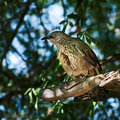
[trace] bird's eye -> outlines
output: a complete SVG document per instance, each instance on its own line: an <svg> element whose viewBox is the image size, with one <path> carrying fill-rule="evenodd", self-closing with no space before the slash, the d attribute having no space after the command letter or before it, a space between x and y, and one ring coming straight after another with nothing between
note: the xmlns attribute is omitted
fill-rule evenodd
<svg viewBox="0 0 120 120"><path fill-rule="evenodd" d="M55 38L55 35L53 34L48 37L50 38Z"/></svg>

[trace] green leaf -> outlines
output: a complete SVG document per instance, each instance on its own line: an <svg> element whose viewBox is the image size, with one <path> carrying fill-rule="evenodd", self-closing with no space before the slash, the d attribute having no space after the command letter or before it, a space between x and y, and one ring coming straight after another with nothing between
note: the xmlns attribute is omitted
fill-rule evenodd
<svg viewBox="0 0 120 120"><path fill-rule="evenodd" d="M29 90L28 88L24 94L25 95L33 89L31 88L29 88Z"/></svg>
<svg viewBox="0 0 120 120"><path fill-rule="evenodd" d="M44 78L45 72L44 70L39 76L40 79L41 77L42 81L46 81L46 80L45 76Z"/></svg>
<svg viewBox="0 0 120 120"><path fill-rule="evenodd" d="M86 39L89 44L91 44L91 38L90 40L88 36L86 36Z"/></svg>
<svg viewBox="0 0 120 120"><path fill-rule="evenodd" d="M67 20L64 20L59 23L59 24L63 24L67 22Z"/></svg>
<svg viewBox="0 0 120 120"><path fill-rule="evenodd" d="M49 81L46 81L43 87L43 89L45 89Z"/></svg>
<svg viewBox="0 0 120 120"><path fill-rule="evenodd" d="M32 94L32 92L31 92L28 94L30 99L30 103L34 102L33 101Z"/></svg>
<svg viewBox="0 0 120 120"><path fill-rule="evenodd" d="M71 27L73 27L73 23L69 21L70 22L68 22Z"/></svg>
<svg viewBox="0 0 120 120"><path fill-rule="evenodd" d="M36 97L35 108L37 111L38 109L38 99L40 98Z"/></svg>
<svg viewBox="0 0 120 120"><path fill-rule="evenodd" d="M65 32L67 25L68 24L64 25L63 30L61 31Z"/></svg>
<svg viewBox="0 0 120 120"><path fill-rule="evenodd" d="M88 38L89 40L96 44L97 44L97 40L89 35L90 34L85 33L85 34Z"/></svg>
<svg viewBox="0 0 120 120"><path fill-rule="evenodd" d="M37 95L37 94L34 88L32 88L32 91L35 96Z"/></svg>
<svg viewBox="0 0 120 120"><path fill-rule="evenodd" d="M36 91L38 97L39 95L40 88L37 88Z"/></svg>
<svg viewBox="0 0 120 120"><path fill-rule="evenodd" d="M66 17L74 19L78 19L80 17L76 14L72 13L70 14Z"/></svg>

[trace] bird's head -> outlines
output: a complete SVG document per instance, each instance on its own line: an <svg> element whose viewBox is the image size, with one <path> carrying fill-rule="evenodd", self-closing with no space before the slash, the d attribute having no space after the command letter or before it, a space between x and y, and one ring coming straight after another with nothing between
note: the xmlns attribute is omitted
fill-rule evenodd
<svg viewBox="0 0 120 120"><path fill-rule="evenodd" d="M53 32L47 36L42 38L41 40L47 40L47 39L51 42L56 45L59 44L65 44L63 43L67 42L67 38L70 37L68 35L61 31L55 31Z"/></svg>

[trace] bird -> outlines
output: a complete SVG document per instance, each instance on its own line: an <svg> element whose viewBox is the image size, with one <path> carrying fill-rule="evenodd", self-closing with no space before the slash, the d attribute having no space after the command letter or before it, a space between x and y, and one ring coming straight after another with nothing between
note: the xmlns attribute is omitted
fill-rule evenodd
<svg viewBox="0 0 120 120"><path fill-rule="evenodd" d="M62 66L65 71L70 77L81 78L93 76L102 73L102 68L96 55L92 49L84 42L81 39L69 36L69 35L61 31L55 31L44 37L40 40L48 40L54 44L57 48L58 52L58 58ZM95 101L104 100L105 97L106 99L106 94L104 88L102 88L96 87L96 88L91 91L90 91L86 94L82 96L75 97L74 100L75 101L79 101L83 99L91 100ZM92 93L94 92L95 94Z"/></svg>
<svg viewBox="0 0 120 120"><path fill-rule="evenodd" d="M57 45L56 46L58 50L58 58L63 68L68 75L72 77L81 78L81 77L97 75L97 73L102 73L102 68L96 55L90 47L84 42L81 39L72 37L65 33L61 31L55 31L51 33L47 36L42 38L41 40L47 40L47 39L55 45Z"/></svg>

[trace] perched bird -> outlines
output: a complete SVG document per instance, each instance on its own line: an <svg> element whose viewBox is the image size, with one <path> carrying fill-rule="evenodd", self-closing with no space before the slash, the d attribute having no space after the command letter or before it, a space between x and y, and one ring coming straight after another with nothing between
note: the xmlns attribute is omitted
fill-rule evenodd
<svg viewBox="0 0 120 120"><path fill-rule="evenodd" d="M89 46L81 40L77 38L71 37L63 32L61 31L57 31L53 32L49 35L41 39L42 40L47 40L47 39L55 45L57 45L56 46L58 50L58 56L59 60L62 65L62 66L66 72L70 77L82 78L84 77L96 75L98 72L101 73L102 73L102 69L100 64L95 54ZM98 101L102 100L102 101L106 99L106 93L104 88L102 88L96 87L96 88L90 91L84 95L80 96L74 98L75 101L88 100Z"/></svg>
<svg viewBox="0 0 120 120"><path fill-rule="evenodd" d="M58 56L59 60L62 65L62 66L68 75L72 77L72 76L78 78L86 76L91 76L95 75L99 72L100 73L102 73L102 69L100 64L95 54L89 46L81 40L77 38L71 37L63 32L61 31L57 31L53 32L49 35L41 39L42 40L47 40L47 39L55 45L57 45L56 46L58 50Z"/></svg>

